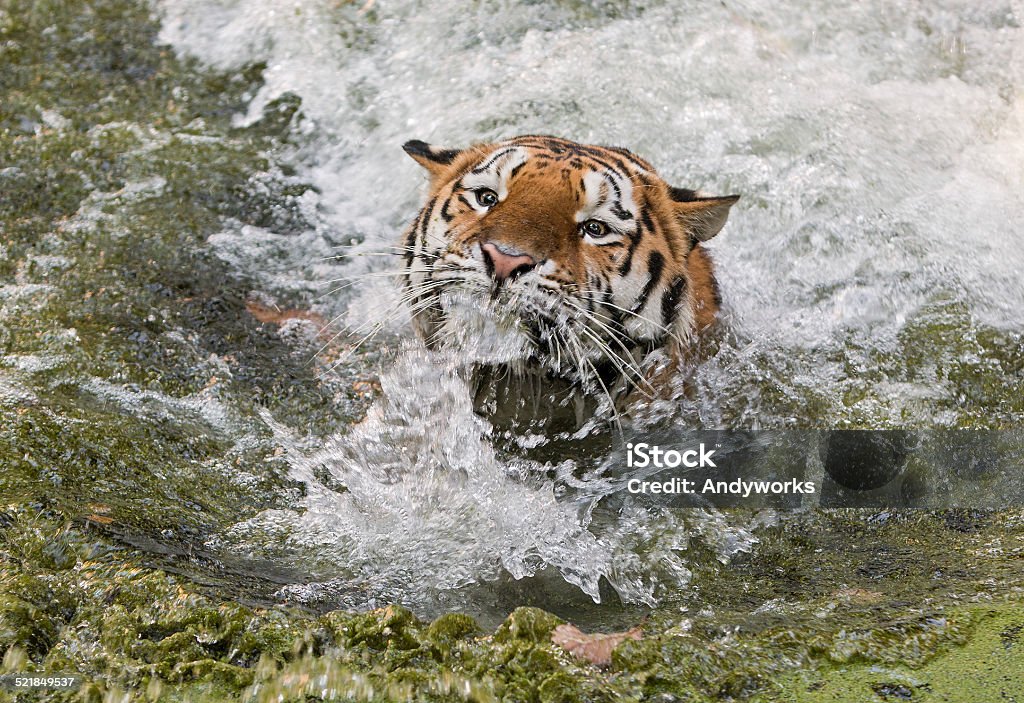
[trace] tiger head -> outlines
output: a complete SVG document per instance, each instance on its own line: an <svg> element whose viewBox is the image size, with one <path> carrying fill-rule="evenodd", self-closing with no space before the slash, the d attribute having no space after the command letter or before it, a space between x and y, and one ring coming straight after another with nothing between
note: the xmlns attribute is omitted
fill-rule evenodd
<svg viewBox="0 0 1024 703"><path fill-rule="evenodd" d="M586 145L550 136L524 136L463 149L441 149L416 140L405 143L404 150L430 173L430 193L426 204L408 229L403 240L405 291L417 330L432 349L453 345L474 350L480 361L536 365L559 376L586 385L610 376L630 375L644 356L660 348L676 354L692 344L695 334L713 322L720 303L710 259L701 245L720 231L737 196L712 197L667 185L648 163L622 148Z"/></svg>

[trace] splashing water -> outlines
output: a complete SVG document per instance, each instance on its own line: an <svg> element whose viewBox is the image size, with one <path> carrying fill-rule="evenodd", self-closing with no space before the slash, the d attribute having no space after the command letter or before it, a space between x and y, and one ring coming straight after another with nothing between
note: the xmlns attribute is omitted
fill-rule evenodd
<svg viewBox="0 0 1024 703"><path fill-rule="evenodd" d="M220 256L259 280L269 294L312 290L316 281L351 276L351 286L316 301L314 309L366 331L378 325L394 337L410 335L387 272L398 266L386 256L330 256L339 242L360 242L355 252L386 254L416 207L421 174L398 147L412 137L452 146L524 133L552 133L581 141L623 145L650 160L673 185L744 194L723 234L711 244L726 302L724 330L709 361L695 371L680 423L731 427L955 425L1019 422L1022 411L1009 372L1021 357L1024 255L1024 48L1019 10L1010 3L838 4L808 1L784 7L760 0L714 4L587 2L530 3L401 1L373 3L163 0L163 40L222 69L265 61L265 83L237 121L253 123L274 99L291 92L303 101L290 160L320 194L303 203L317 227L296 235L230 225L209 243ZM604 577L625 600L650 603L659 586L686 583L688 534L700 534L721 558L750 547L751 535L711 514L681 516L626 502L611 521L594 520L594 504L560 495L572 469L535 464L499 451L451 361L408 350L381 377L383 396L363 422L314 446L278 424L274 430L305 493L293 508L268 511L227 531L223 543L314 560L327 577L317 585L287 586L282 595L310 601L326 597L358 606L379 601L427 602L433 593L510 575L522 579L550 566L596 600Z"/></svg>
<svg viewBox="0 0 1024 703"><path fill-rule="evenodd" d="M332 601L354 607L395 601L427 609L438 593L507 576L520 580L550 566L599 603L601 577L606 579L624 601L653 604L659 574L664 584L683 585L691 575L678 553L687 548L689 532L703 535L722 559L751 546L754 540L744 528L727 526L720 516L695 510L684 518L667 511L625 502L615 520L597 526L590 515L603 496L621 488L608 480L574 481L575 487L591 489L580 501L558 500L556 484L538 463L501 457L489 440L490 426L474 412L468 385L449 364L424 350L405 352L382 378L383 397L360 424L313 450L303 448L287 429L268 418L279 444L290 449L291 477L306 486L297 510L271 510L233 528L228 537L251 547L254 533L271 543L284 542L286 555L300 555L305 563L319 563L336 575L327 582L285 587L278 595L302 602ZM574 462L568 461L558 468L564 483Z"/></svg>

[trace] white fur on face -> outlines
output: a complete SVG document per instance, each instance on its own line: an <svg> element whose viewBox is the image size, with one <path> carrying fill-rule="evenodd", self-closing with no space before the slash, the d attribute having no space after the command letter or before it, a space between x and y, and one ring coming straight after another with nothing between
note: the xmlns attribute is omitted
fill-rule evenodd
<svg viewBox="0 0 1024 703"><path fill-rule="evenodd" d="M614 232L598 240L593 240L585 236L584 240L594 244L607 243L620 240L622 235L635 230L638 208L634 198L632 180L610 169L588 172L583 180L585 202L582 208L573 216L577 224L591 219L601 221Z"/></svg>
<svg viewBox="0 0 1024 703"><path fill-rule="evenodd" d="M509 183L513 170L527 161L530 153L523 147L508 147L498 150L489 156L478 166L462 177L459 185L466 190L476 191L485 189L495 191L500 202L507 198ZM488 208L481 206L472 198L468 198L470 205L479 212L486 212Z"/></svg>

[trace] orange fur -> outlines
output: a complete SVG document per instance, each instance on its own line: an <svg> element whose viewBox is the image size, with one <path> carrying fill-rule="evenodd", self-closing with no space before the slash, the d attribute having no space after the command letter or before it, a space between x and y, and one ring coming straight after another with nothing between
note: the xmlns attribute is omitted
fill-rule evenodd
<svg viewBox="0 0 1024 703"><path fill-rule="evenodd" d="M437 262L462 273L476 287L487 286L484 265L494 276L491 300L504 287L531 287L547 296L556 287L568 315L590 319L588 336L608 336L606 353L614 353L613 344L651 349L663 345L676 360L687 352L680 347L713 323L720 306L712 261L702 243L718 233L738 196L709 197L667 185L648 163L623 149L585 145L552 137L526 136L460 150L434 148L421 142L408 142L405 150L430 173L429 202L405 235L409 266L408 285L415 301L435 296ZM435 306L422 305L418 318L428 344L435 339L444 314ZM505 281L505 272L525 260L526 283ZM515 263L506 269L493 267L493 256ZM611 326L622 330L620 338L612 338ZM528 308L522 315L538 314Z"/></svg>
<svg viewBox="0 0 1024 703"><path fill-rule="evenodd" d="M714 267L710 256L703 246L698 245L689 253L687 265L693 291L697 331L702 331L709 327L715 320L720 308L720 304L717 281L714 276Z"/></svg>

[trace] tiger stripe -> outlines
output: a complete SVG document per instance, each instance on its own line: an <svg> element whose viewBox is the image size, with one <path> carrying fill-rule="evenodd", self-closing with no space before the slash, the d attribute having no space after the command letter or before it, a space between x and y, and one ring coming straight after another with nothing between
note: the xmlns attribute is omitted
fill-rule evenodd
<svg viewBox="0 0 1024 703"><path fill-rule="evenodd" d="M572 334L581 355L592 359L575 358L577 379L587 376L586 368L625 367L613 350L675 350L711 323L723 303L704 242L719 232L737 195L717 198L666 184L648 162L624 148L581 144L558 137L531 134L463 149L440 149L419 141L408 142L404 149L431 174L431 194L405 234L406 285L418 308L429 307L429 312L413 314L418 330L430 346L457 338L458 316L450 315L455 298L467 295L503 323L498 327L531 335L535 361L550 369L565 362L550 359L553 340Z"/></svg>

